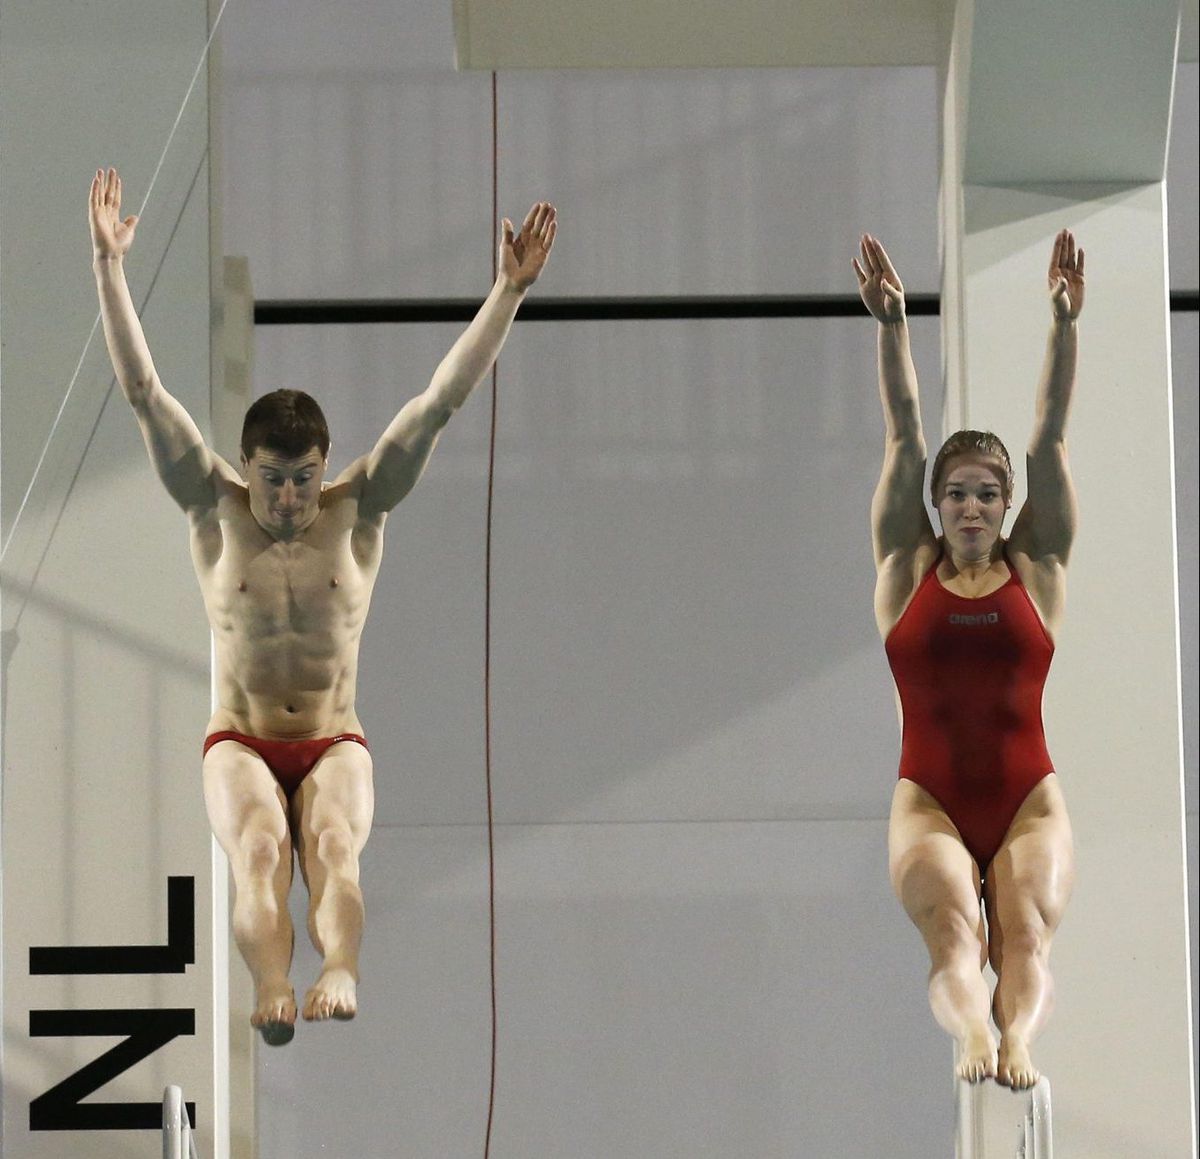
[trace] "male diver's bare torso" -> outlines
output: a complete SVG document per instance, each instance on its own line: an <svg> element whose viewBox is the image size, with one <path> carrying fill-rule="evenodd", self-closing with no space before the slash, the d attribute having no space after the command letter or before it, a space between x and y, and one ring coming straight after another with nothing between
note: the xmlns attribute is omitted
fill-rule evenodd
<svg viewBox="0 0 1200 1159"><path fill-rule="evenodd" d="M384 515L360 519L358 492L349 471L322 491L319 512L309 526L287 539L274 538L252 517L246 485L226 467L217 482L219 496L216 509L191 519L192 556L214 637L217 704L207 731L235 731L262 738L297 739L363 731L354 709L359 643L381 557Z"/></svg>

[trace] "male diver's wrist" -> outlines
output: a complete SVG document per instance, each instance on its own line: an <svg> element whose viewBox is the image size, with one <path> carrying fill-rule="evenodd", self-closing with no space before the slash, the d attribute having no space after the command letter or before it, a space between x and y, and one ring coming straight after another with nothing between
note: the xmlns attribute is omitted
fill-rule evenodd
<svg viewBox="0 0 1200 1159"><path fill-rule="evenodd" d="M532 283L523 286L514 279L505 273L501 273L497 279L497 286L502 294L523 298Z"/></svg>

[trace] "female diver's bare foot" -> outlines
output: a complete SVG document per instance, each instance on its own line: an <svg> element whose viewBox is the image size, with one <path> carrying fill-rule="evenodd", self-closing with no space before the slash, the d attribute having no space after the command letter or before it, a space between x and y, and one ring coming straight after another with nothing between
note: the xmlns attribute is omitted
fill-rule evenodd
<svg viewBox="0 0 1200 1159"><path fill-rule="evenodd" d="M293 989L285 979L279 983L259 986L256 1010L251 1016L251 1024L260 1031L267 1045L280 1046L290 1042L294 1036L297 1011Z"/></svg>
<svg viewBox="0 0 1200 1159"><path fill-rule="evenodd" d="M1010 1035L1003 1035L1001 1039L997 1072L997 1081L1016 1090L1024 1090L1035 1086L1040 1079L1040 1073L1033 1064L1030 1056L1028 1044L1020 1038Z"/></svg>
<svg viewBox="0 0 1200 1159"><path fill-rule="evenodd" d="M327 967L306 996L302 1017L310 1021L322 1021L331 1018L345 1021L353 1018L357 1012L356 987L357 980L353 972L345 968Z"/></svg>
<svg viewBox="0 0 1200 1159"><path fill-rule="evenodd" d="M959 1058L956 1070L957 1076L971 1083L977 1083L988 1077L995 1077L997 1072L997 1046L990 1029L985 1027L968 1033L959 1043Z"/></svg>

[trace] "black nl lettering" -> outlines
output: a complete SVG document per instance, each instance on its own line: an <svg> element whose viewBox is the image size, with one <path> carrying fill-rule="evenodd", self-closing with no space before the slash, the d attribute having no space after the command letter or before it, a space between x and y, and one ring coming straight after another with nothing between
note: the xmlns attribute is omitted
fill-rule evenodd
<svg viewBox="0 0 1200 1159"><path fill-rule="evenodd" d="M30 1010L29 1037L121 1037L125 1039L30 1102L30 1131L91 1130L162 1130L162 1102L81 1102L176 1037L195 1035L195 1009L159 1009L71 1010ZM31 947L29 953L30 975L164 974L184 972L195 960L195 889L193 876L168 877L167 890L167 940L165 945L119 945L76 947ZM190 1123L196 1123L195 1102L185 1104Z"/></svg>
<svg viewBox="0 0 1200 1159"><path fill-rule="evenodd" d="M84 1103L80 1101L114 1079L179 1035L195 1035L195 1010L188 1009L63 1010L35 1010L30 1012L30 1037L127 1036L124 1040L31 1102L30 1109L30 1131L81 1130L162 1130L162 1102ZM186 1104L190 1123L195 1124L195 1103Z"/></svg>

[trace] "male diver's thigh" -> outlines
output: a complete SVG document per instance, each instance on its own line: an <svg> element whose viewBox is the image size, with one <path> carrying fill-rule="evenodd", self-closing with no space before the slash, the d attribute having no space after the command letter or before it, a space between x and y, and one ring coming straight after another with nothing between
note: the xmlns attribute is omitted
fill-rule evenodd
<svg viewBox="0 0 1200 1159"><path fill-rule="evenodd" d="M281 843L289 839L286 797L262 757L248 747L234 740L224 740L213 745L205 755L203 762L203 787L207 812L214 835L228 854L234 851L248 830L264 831Z"/></svg>
<svg viewBox="0 0 1200 1159"><path fill-rule="evenodd" d="M317 762L296 791L291 802L292 823L302 848L312 844L313 836L329 828L347 829L356 855L361 852L369 835L374 809L373 765L370 753L364 745L354 741L342 741L330 747Z"/></svg>

